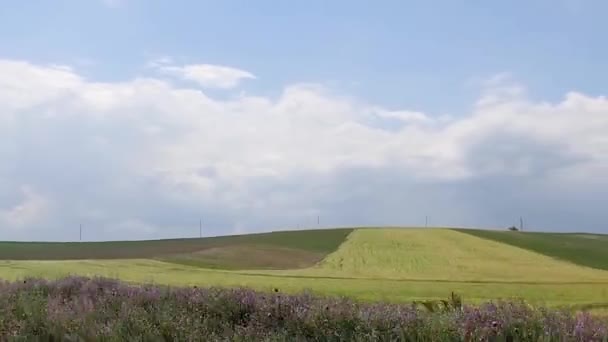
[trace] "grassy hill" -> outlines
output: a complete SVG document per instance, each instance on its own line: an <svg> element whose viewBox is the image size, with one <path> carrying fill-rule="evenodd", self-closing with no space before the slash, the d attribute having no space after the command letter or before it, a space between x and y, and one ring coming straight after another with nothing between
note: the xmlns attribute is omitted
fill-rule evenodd
<svg viewBox="0 0 608 342"><path fill-rule="evenodd" d="M498 231L463 229L457 231L477 237L525 249L551 257L584 266L604 270L608 270L608 235L581 233L547 233L525 232Z"/></svg>
<svg viewBox="0 0 608 342"><path fill-rule="evenodd" d="M526 282L530 283L553 282L608 282L608 272L581 266L568 262L555 259L539 253L510 245L447 229L359 229L354 231L340 247L317 265L308 269L294 272L300 274L381 279L395 279L484 282Z"/></svg>
<svg viewBox="0 0 608 342"><path fill-rule="evenodd" d="M285 292L308 290L318 294L348 296L364 300L403 301L443 298L452 291L462 294L470 302L516 297L550 305L606 305L608 301L608 271L587 266L602 264L584 259L602 255L600 246L608 247L608 241L602 238L552 234L553 245L536 243L529 247L502 238L520 237L520 243L536 236L530 233L494 232L500 239L477 232L446 229L378 229L348 229L293 231L199 239L122 242L78 243L0 243L0 278L15 279L31 276L54 278L72 274L113 277L133 282L207 286L244 286L264 290L278 288ZM592 250L578 263L567 257L575 247L580 249L584 238L593 241ZM569 243L559 244L560 238Z"/></svg>
<svg viewBox="0 0 608 342"><path fill-rule="evenodd" d="M150 240L146 241L80 242L59 243L17 242L0 242L0 260L76 260L139 259L154 259L201 267L230 269L287 268L296 268L310 266L321 260L328 254L338 248L352 230L348 229L286 231L243 235L239 235L192 239Z"/></svg>

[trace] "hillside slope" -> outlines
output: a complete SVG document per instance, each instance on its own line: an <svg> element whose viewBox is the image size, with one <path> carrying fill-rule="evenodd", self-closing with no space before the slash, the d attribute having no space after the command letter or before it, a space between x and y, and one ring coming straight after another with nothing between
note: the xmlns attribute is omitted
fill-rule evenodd
<svg viewBox="0 0 608 342"><path fill-rule="evenodd" d="M453 291L464 296L467 302L518 297L534 302L555 305L605 305L608 301L608 272L580 266L531 251L449 229L403 229L359 229L283 232L205 239L199 239L89 244L37 244L0 244L0 252L9 255L2 247L10 245L22 260L0 260L0 278L16 280L31 276L54 278L72 274L92 276L98 275L137 282L178 285L249 287L270 291L293 292L308 290L324 295L349 296L364 300L405 301L443 298ZM118 252L133 256L137 252L151 256L146 258L115 259ZM76 257L81 260L57 260L66 255ZM97 255L107 256L106 260L91 260ZM59 251L61 245L68 246L68 251ZM22 254L29 251L39 258ZM130 246L135 249L126 252L122 249ZM39 261L42 255L52 260ZM39 246L52 248L43 252ZM316 257L307 259L307 252ZM322 261L312 266L314 259ZM177 249L186 246L193 250Z"/></svg>
<svg viewBox="0 0 608 342"><path fill-rule="evenodd" d="M485 230L461 229L457 231L490 240L529 250L555 258L585 266L604 270L608 270L608 235L581 233L548 233L526 232L495 231Z"/></svg>
<svg viewBox="0 0 608 342"><path fill-rule="evenodd" d="M331 254L316 266L308 269L290 272L294 274L339 277L358 277L363 278L486 282L493 281L518 282L608 282L608 272L580 266L567 262L559 261L547 256L506 244L480 238L449 229L358 229L353 232L337 251Z"/></svg>
<svg viewBox="0 0 608 342"><path fill-rule="evenodd" d="M321 230L284 231L244 235L225 236L196 239L183 239L136 241L88 242L50 243L24 242L0 242L0 260L71 260L114 259L153 259L208 268L239 269L279 269L307 267L313 265L338 248L353 229L328 229Z"/></svg>

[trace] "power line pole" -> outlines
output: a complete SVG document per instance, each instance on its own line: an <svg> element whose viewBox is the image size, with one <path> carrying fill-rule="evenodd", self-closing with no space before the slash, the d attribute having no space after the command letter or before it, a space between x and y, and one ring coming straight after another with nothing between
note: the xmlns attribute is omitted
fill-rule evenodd
<svg viewBox="0 0 608 342"><path fill-rule="evenodd" d="M429 215L425 216L425 228L428 228L428 216Z"/></svg>
<svg viewBox="0 0 608 342"><path fill-rule="evenodd" d="M202 238L202 219L200 219L199 222L199 237Z"/></svg>
<svg viewBox="0 0 608 342"><path fill-rule="evenodd" d="M520 231L523 231L524 228L523 217L520 217Z"/></svg>
<svg viewBox="0 0 608 342"><path fill-rule="evenodd" d="M79 241L82 241L82 224L80 224L79 227Z"/></svg>
<svg viewBox="0 0 608 342"><path fill-rule="evenodd" d="M317 219L317 225L320 226L320 216L318 216Z"/></svg>

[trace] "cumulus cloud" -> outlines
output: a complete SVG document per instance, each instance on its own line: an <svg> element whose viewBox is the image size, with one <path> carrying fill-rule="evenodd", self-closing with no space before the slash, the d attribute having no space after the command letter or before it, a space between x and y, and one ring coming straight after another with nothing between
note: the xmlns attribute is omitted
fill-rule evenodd
<svg viewBox="0 0 608 342"><path fill-rule="evenodd" d="M608 199L608 139L608 99L572 92L556 103L534 102L526 97L524 87L504 78L486 84L470 114L445 117L403 109L392 110L338 93L317 84L294 84L286 86L278 97L240 96L219 100L192 88L153 77L142 77L122 82L104 83L86 79L70 68L35 64L22 61L0 60L0 233L6 238L73 239L75 227L84 222L90 239L119 239L197 236L199 219L203 220L205 235L273 229L315 226L319 215L323 226L346 225L422 225L427 214L436 225L507 226L524 214L531 226L540 229L603 230L600 204ZM20 235L12 232L11 227L19 227ZM167 59L158 65L173 65ZM30 194L23 191L23 184L29 187Z"/></svg>
<svg viewBox="0 0 608 342"><path fill-rule="evenodd" d="M194 82L203 87L208 88L230 89L235 87L243 81L247 79L253 79L257 78L252 73L236 68L226 66L207 64L192 64L180 66L173 64L173 60L169 57L162 57L148 63L148 66L156 69L163 74L170 75L188 81Z"/></svg>

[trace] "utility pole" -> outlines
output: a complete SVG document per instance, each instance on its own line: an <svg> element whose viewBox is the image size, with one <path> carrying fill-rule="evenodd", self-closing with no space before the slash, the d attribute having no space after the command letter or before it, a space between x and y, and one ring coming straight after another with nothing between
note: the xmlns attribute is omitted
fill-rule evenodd
<svg viewBox="0 0 608 342"><path fill-rule="evenodd" d="M429 215L425 216L425 228L428 228L428 216Z"/></svg>
<svg viewBox="0 0 608 342"><path fill-rule="evenodd" d="M199 237L202 238L202 219L200 219L199 222Z"/></svg>
<svg viewBox="0 0 608 342"><path fill-rule="evenodd" d="M80 224L79 229L79 241L82 241L82 224Z"/></svg>
<svg viewBox="0 0 608 342"><path fill-rule="evenodd" d="M318 216L317 219L317 225L320 226L320 216Z"/></svg>
<svg viewBox="0 0 608 342"><path fill-rule="evenodd" d="M520 217L520 231L523 231L524 228L523 217Z"/></svg>

